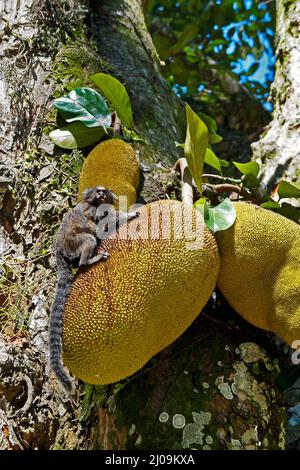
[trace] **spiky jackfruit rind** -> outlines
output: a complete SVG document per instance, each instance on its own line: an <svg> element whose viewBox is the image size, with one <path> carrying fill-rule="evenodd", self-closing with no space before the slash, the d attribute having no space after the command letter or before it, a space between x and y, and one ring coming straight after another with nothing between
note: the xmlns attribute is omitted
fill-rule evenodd
<svg viewBox="0 0 300 470"><path fill-rule="evenodd" d="M232 307L245 319L255 326L275 333L284 339L287 343L292 344L294 340L300 339L300 226L294 222L280 215L254 205L240 202L234 204L237 215L235 223L230 229L215 234L218 242L221 260L221 267L217 285Z"/></svg>
<svg viewBox="0 0 300 470"><path fill-rule="evenodd" d="M90 153L84 162L79 179L78 198L80 201L82 198L82 194L85 189L101 185L111 189L117 196L126 196L128 199L128 208L136 202L136 193L139 183L139 168L134 149L127 143L119 139L111 139L103 142L96 146Z"/></svg>
<svg viewBox="0 0 300 470"><path fill-rule="evenodd" d="M108 261L98 263L82 271L75 280L65 310L63 328L63 359L65 364L75 376L87 382L95 384L106 384L121 380L139 370L148 360L175 340L190 326L208 300L216 284L220 263L217 245L214 237L204 224L202 217L199 212L192 209L186 219L193 222L197 245L192 240L182 239L183 217L183 204L177 201L159 201L141 207L139 218L122 227L119 231L116 239L111 239L104 242L102 248L110 254ZM175 213L171 227L169 240L167 230L157 238L153 230L158 226L166 228L165 217L168 210ZM133 230L135 223L139 225L139 239L123 239L127 230ZM191 226L184 236L191 235ZM154 233L154 239L149 239L149 235Z"/></svg>

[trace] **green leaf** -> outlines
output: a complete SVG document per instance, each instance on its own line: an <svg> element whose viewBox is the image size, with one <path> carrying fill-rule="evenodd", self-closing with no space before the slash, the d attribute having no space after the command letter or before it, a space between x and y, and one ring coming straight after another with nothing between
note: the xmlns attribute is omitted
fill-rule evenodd
<svg viewBox="0 0 300 470"><path fill-rule="evenodd" d="M285 202L283 202L278 212L279 213L284 216L294 221L299 224L300 222L300 212L299 208L297 208L290 204Z"/></svg>
<svg viewBox="0 0 300 470"><path fill-rule="evenodd" d="M197 206L202 205L204 205L206 203L206 199L204 198L205 197L201 198L194 203L194 207L197 208Z"/></svg>
<svg viewBox="0 0 300 470"><path fill-rule="evenodd" d="M205 207L206 202L205 200L205 204L201 203L199 199L193 206L202 213L204 217L204 220L209 229L214 233L220 231L226 230L234 224L236 218L236 214L235 209L231 200L227 198L218 205L219 206L213 207Z"/></svg>
<svg viewBox="0 0 300 470"><path fill-rule="evenodd" d="M209 144L213 145L223 140L222 136L221 136L216 133L217 129L217 124L215 120L211 117L201 112L198 112L199 117L200 117L207 127L208 128L209 136Z"/></svg>
<svg viewBox="0 0 300 470"><path fill-rule="evenodd" d="M205 221L206 220L209 218L209 207L207 202L205 198L200 198L199 200L194 203L194 208L196 208L203 216Z"/></svg>
<svg viewBox="0 0 300 470"><path fill-rule="evenodd" d="M82 148L93 144L101 139L105 134L104 129L100 127L94 128L87 127L83 123L79 122L75 122L53 131L49 134L50 137L56 145L62 148L69 149Z"/></svg>
<svg viewBox="0 0 300 470"><path fill-rule="evenodd" d="M98 73L91 76L91 79L110 101L113 107L124 126L131 130L134 126L132 111L130 100L127 92L123 84L112 76L102 73Z"/></svg>
<svg viewBox="0 0 300 470"><path fill-rule="evenodd" d="M199 117L200 117L207 127L210 132L212 130L216 132L217 130L217 124L215 120L216 119L214 119L208 115L202 112L198 112Z"/></svg>
<svg viewBox="0 0 300 470"><path fill-rule="evenodd" d="M192 110L188 104L186 104L186 118L187 124L186 137L184 147L184 151L190 171L200 193L202 193L202 179L201 179L206 151L208 144L208 129L204 123L196 113Z"/></svg>
<svg viewBox="0 0 300 470"><path fill-rule="evenodd" d="M260 167L258 163L253 161L252 163L252 161L247 163L243 163L233 162L233 163L239 171L245 175L251 174L252 175L256 177L258 176L259 171Z"/></svg>
<svg viewBox="0 0 300 470"><path fill-rule="evenodd" d="M299 198L300 196L300 188L286 181L282 181L279 183L278 190L278 194L280 198L280 199L285 198Z"/></svg>
<svg viewBox="0 0 300 470"><path fill-rule="evenodd" d="M228 162L225 160L219 158L219 161L221 165L221 167L228 167L230 166L229 162Z"/></svg>
<svg viewBox="0 0 300 470"><path fill-rule="evenodd" d="M79 121L83 123L88 127L109 127L111 124L111 116L107 104L101 95L96 90L84 87L82 88L77 88L71 91L67 96L56 99L54 102L55 107L60 111L67 122Z"/></svg>
<svg viewBox="0 0 300 470"><path fill-rule="evenodd" d="M142 137L133 130L130 130L125 127L123 129L124 138L128 141L135 142L143 144L147 143L146 142ZM116 136L116 138L119 138L119 136Z"/></svg>
<svg viewBox="0 0 300 470"><path fill-rule="evenodd" d="M283 392L292 386L293 386L300 376L300 365L291 365L293 366L288 366L288 367L281 371L277 378L277 386L280 392Z"/></svg>
<svg viewBox="0 0 300 470"><path fill-rule="evenodd" d="M259 184L260 183L257 177L252 174L246 174L243 178L243 183L244 187L249 188L256 188Z"/></svg>
<svg viewBox="0 0 300 470"><path fill-rule="evenodd" d="M268 201L264 203L259 206L262 207L266 209L273 210L280 209L280 204L274 201Z"/></svg>
<svg viewBox="0 0 300 470"><path fill-rule="evenodd" d="M223 139L223 137L213 131L209 134L209 144L211 145L221 142Z"/></svg>
<svg viewBox="0 0 300 470"><path fill-rule="evenodd" d="M218 158L211 149L207 148L205 156L205 163L209 165L215 169L220 173L222 173L221 166L220 162Z"/></svg>
<svg viewBox="0 0 300 470"><path fill-rule="evenodd" d="M176 147L179 147L184 148L185 143L184 145L184 143L180 143L176 141L174 141Z"/></svg>

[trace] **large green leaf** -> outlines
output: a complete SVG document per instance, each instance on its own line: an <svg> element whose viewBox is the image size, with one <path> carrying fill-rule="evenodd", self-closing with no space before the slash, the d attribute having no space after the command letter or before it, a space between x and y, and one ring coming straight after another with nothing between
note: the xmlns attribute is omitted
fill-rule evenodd
<svg viewBox="0 0 300 470"><path fill-rule="evenodd" d="M206 201L203 202L203 198L194 204L194 207L202 213L204 217L204 220L209 229L214 233L216 232L225 230L232 226L236 218L236 214L235 209L231 200L227 198L217 206L213 207L209 207Z"/></svg>
<svg viewBox="0 0 300 470"><path fill-rule="evenodd" d="M123 84L113 77L109 75L102 73L97 73L90 77L91 79L110 101L113 107L124 126L130 129L134 127L131 104L128 94Z"/></svg>
<svg viewBox="0 0 300 470"><path fill-rule="evenodd" d="M98 141L104 136L105 132L103 128L99 127L91 128L86 126L80 122L75 122L53 131L49 135L55 144L62 148L69 149L82 148L93 144Z"/></svg>
<svg viewBox="0 0 300 470"><path fill-rule="evenodd" d="M221 163L218 158L211 149L207 148L205 156L205 163L209 165L215 169L220 173L222 173L221 167Z"/></svg>
<svg viewBox="0 0 300 470"><path fill-rule="evenodd" d="M299 198L300 196L300 188L286 181L282 181L279 183L278 190L278 194L280 198L280 199L285 198Z"/></svg>
<svg viewBox="0 0 300 470"><path fill-rule="evenodd" d="M56 99L54 102L55 107L60 111L67 122L79 121L83 123L88 127L109 127L111 124L111 116L107 104L101 95L96 91L90 88L82 87L84 88L77 88L71 91L67 96Z"/></svg>
<svg viewBox="0 0 300 470"><path fill-rule="evenodd" d="M246 163L233 162L233 163L240 172L245 175L252 175L257 178L259 171L260 167L258 163L253 161Z"/></svg>
<svg viewBox="0 0 300 470"><path fill-rule="evenodd" d="M202 178L203 166L209 139L207 127L197 114L192 110L188 104L186 106L186 118L187 124L186 137L184 147L184 151L190 171L200 193L202 193Z"/></svg>
<svg viewBox="0 0 300 470"><path fill-rule="evenodd" d="M216 131L217 131L217 124L215 120L211 117L205 114L206 113L199 112L198 114L207 127L208 128L209 136L209 144L213 145L223 140L222 136L218 135Z"/></svg>

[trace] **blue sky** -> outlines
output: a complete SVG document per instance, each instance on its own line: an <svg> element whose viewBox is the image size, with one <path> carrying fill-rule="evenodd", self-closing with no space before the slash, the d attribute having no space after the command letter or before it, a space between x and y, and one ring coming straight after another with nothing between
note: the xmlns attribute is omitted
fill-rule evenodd
<svg viewBox="0 0 300 470"><path fill-rule="evenodd" d="M258 60L250 53L245 59L238 59L238 61L232 64L234 72L240 75L241 83L255 81L264 86L273 81L275 58L270 41L272 41L274 36L274 31L268 27L266 30L266 34L258 33L260 41L264 48L264 51L262 55ZM227 49L227 53L229 54L237 50L239 46L239 37L236 31L231 39L231 43ZM243 74L249 70L252 65L257 62L259 62L259 67L250 77ZM226 32L236 25L236 30L241 23L231 23L230 25L223 28L223 32L225 39L229 40ZM245 9L250 10L253 4L253 0L244 0ZM267 10L262 22L270 22L271 18L270 14ZM265 101L263 104L266 109L272 111L272 104ZM254 40L248 37L245 37L250 46L254 46ZM266 10L266 5L263 3L259 3L258 8ZM253 14L250 17L250 21L257 21ZM234 4L232 8L236 8Z"/></svg>

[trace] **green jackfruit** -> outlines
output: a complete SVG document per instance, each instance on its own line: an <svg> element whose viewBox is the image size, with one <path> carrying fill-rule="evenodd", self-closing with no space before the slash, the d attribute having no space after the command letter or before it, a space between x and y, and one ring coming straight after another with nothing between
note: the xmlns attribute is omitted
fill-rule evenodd
<svg viewBox="0 0 300 470"><path fill-rule="evenodd" d="M284 217L254 205L242 203L234 203L237 215L235 223L230 229L216 233L221 259L221 267L217 285L232 307L242 316L253 325L274 332L284 339L287 343L292 344L294 340L300 339L300 226Z"/></svg>
<svg viewBox="0 0 300 470"><path fill-rule="evenodd" d="M202 216L193 209L186 213L182 203L175 201L158 201L139 208L140 217L121 227L116 237L102 242L102 248L111 255L107 261L101 261L81 271L74 282L65 309L63 327L63 362L75 376L87 382L95 384L107 384L123 379L140 369L148 360L175 340L188 328L206 303L215 287L220 265L217 244L214 237L204 224Z"/></svg>
<svg viewBox="0 0 300 470"><path fill-rule="evenodd" d="M111 139L103 142L96 146L90 153L84 162L79 179L79 186L78 190L79 200L81 200L83 191L88 188L94 187L100 185L109 188L118 196L126 196L128 200L128 208L136 202L136 193L139 183L139 168L134 149L130 145L119 139Z"/></svg>

